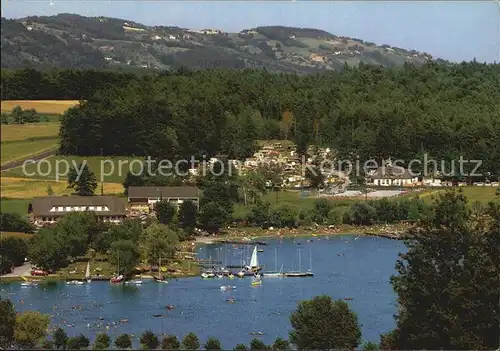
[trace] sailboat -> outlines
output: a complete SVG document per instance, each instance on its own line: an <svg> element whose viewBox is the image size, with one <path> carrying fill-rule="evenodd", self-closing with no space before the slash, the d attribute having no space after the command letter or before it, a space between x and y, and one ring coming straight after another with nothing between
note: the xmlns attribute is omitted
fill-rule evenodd
<svg viewBox="0 0 500 351"><path fill-rule="evenodd" d="M262 274L266 277L282 277L283 275L282 268L283 270L283 264L281 267L279 271L278 272L277 265L277 248L275 248L275 271L265 272Z"/></svg>
<svg viewBox="0 0 500 351"><path fill-rule="evenodd" d="M247 270L254 272L257 272L261 270L261 267L259 266L258 257L258 250L257 246L255 246L251 257L250 263L247 267L246 265Z"/></svg>
<svg viewBox="0 0 500 351"><path fill-rule="evenodd" d="M168 281L162 276L161 271L161 258L159 258L158 271L158 276L153 276L154 281L158 283L168 283Z"/></svg>
<svg viewBox="0 0 500 351"><path fill-rule="evenodd" d="M311 250L310 253L310 269L306 272L302 272L301 269L301 264L302 266L301 259L301 251L299 248L299 271L295 271L289 272L284 273L284 276L289 277L310 277L314 276L314 275L311 270L312 266L312 261Z"/></svg>
<svg viewBox="0 0 500 351"><path fill-rule="evenodd" d="M90 269L90 261L89 261L86 268L86 272L85 277L87 281L87 283L91 283L92 279L91 280Z"/></svg>
<svg viewBox="0 0 500 351"><path fill-rule="evenodd" d="M119 262L120 256L118 252L118 263L117 267L118 265L118 274L110 279L110 283L115 284L119 284L123 282L124 278L124 276L120 274Z"/></svg>

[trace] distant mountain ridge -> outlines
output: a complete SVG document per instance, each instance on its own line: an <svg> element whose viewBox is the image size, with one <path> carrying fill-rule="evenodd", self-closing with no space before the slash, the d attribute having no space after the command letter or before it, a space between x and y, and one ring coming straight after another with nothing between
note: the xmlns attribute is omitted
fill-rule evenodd
<svg viewBox="0 0 500 351"><path fill-rule="evenodd" d="M1 68L8 68L45 66L50 67L77 68L136 67L159 69L169 69L184 66L191 68L265 68L271 71L308 73L326 70L341 70L345 64L353 66L363 63L390 67L409 62L419 65L433 58L428 54L367 42L354 38L340 37L319 29L299 28L280 26L267 26L244 30L238 33L229 33L214 29L194 30L170 26L149 26L126 20L104 17L87 17L71 14L60 14L56 16L35 16L12 20L1 18Z"/></svg>

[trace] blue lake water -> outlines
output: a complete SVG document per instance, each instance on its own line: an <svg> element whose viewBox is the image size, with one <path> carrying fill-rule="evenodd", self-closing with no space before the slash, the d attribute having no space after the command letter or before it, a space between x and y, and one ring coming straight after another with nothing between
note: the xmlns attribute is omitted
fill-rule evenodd
<svg viewBox="0 0 500 351"><path fill-rule="evenodd" d="M316 276L307 278L263 278L262 286L251 286L251 278L203 280L199 278L172 280L167 285L145 280L142 286L115 286L105 282L95 282L81 286L66 285L62 282L38 287L23 287L18 283L1 284L1 297L12 299L18 311L34 310L50 314L52 323L62 326L69 335L84 333L93 339L97 332L104 331L113 337L123 333L139 334L148 328L159 334L167 333L177 335L180 339L190 331L197 334L202 344L211 336L217 337L225 348L232 348L239 343L249 343L254 336L250 332L264 332L260 339L269 344L278 336L287 338L291 327L289 320L290 313L296 309L297 302L321 294L325 294L337 299L352 298L348 303L357 314L361 324L364 341L379 341L379 335L392 329L395 325L393 316L396 311L396 297L389 282L399 253L406 250L403 242L381 238L347 236L315 237L311 243L307 238L296 239L301 245L294 243L293 239L277 240L265 240L268 244L259 255L259 261L270 270L274 270L276 256L279 268L282 264L285 271L298 270L300 257L302 271L311 268ZM246 254L250 249L241 250L230 245L208 245L198 248L198 256L221 260L234 265L240 264L242 251ZM219 286L227 284L237 286L233 291L221 291ZM231 296L237 301L233 305L226 301ZM166 310L165 305L175 305L174 310ZM127 319L128 323L118 323L122 319ZM161 317L152 317L156 314L166 315Z"/></svg>

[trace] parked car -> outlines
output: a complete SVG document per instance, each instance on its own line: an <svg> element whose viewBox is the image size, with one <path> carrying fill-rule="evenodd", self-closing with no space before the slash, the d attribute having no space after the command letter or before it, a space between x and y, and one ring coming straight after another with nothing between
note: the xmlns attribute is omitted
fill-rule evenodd
<svg viewBox="0 0 500 351"><path fill-rule="evenodd" d="M31 275L34 276L47 276L49 273L46 271L38 269L35 269L31 271Z"/></svg>

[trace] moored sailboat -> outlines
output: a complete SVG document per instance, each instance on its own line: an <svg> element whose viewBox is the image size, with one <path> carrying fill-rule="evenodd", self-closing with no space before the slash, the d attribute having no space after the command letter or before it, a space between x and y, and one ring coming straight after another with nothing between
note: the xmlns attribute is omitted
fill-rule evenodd
<svg viewBox="0 0 500 351"><path fill-rule="evenodd" d="M275 248L275 269L274 271L266 272L263 273L263 276L268 277L283 277L283 271L282 273L283 268L283 264L281 267L279 271L278 272L277 265L277 248Z"/></svg>
<svg viewBox="0 0 500 351"><path fill-rule="evenodd" d="M158 276L153 276L153 280L158 283L168 283L168 282L165 278L161 273L161 258L159 258L158 271Z"/></svg>
<svg viewBox="0 0 500 351"><path fill-rule="evenodd" d="M90 269L90 261L89 261L86 268L86 272L85 277L87 281L87 283L91 283L92 279L91 280Z"/></svg>

